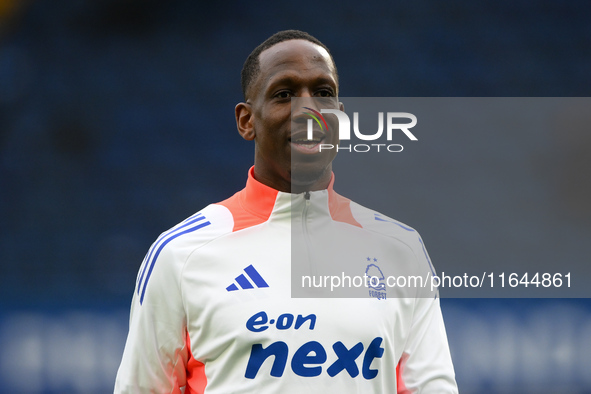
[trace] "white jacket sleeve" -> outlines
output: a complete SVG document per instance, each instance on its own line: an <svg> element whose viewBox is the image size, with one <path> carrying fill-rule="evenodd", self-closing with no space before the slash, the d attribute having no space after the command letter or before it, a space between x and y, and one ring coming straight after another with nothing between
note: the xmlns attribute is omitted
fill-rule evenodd
<svg viewBox="0 0 591 394"><path fill-rule="evenodd" d="M188 359L188 352L186 344L186 321L179 283L179 277L182 266L182 259L171 245L165 245L160 237L152 246L140 268L131 307L129 332L115 384L115 393L181 393L186 383L185 367Z"/></svg>
<svg viewBox="0 0 591 394"><path fill-rule="evenodd" d="M399 363L398 380L398 394L412 393L429 394L447 394L458 393L453 366L448 345L444 324L440 308L439 298L416 298L415 303L415 313L410 335L402 357Z"/></svg>
<svg viewBox="0 0 591 394"><path fill-rule="evenodd" d="M449 394L458 393L455 375L440 305L440 300L437 292L432 292L430 297L426 292L421 292L415 300L415 304L410 333L402 356L398 365L398 394L412 393L429 394ZM418 243L414 245L422 272L429 271L435 276L435 272L421 238L417 233Z"/></svg>

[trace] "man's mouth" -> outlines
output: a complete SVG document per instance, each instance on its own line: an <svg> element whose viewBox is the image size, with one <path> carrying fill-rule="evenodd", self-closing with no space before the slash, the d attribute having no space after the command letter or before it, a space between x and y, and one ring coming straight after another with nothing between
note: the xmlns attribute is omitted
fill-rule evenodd
<svg viewBox="0 0 591 394"><path fill-rule="evenodd" d="M297 139L290 139L290 142L293 144L304 145L316 145L322 142L323 138L317 137L313 139L312 140L299 138Z"/></svg>
<svg viewBox="0 0 591 394"><path fill-rule="evenodd" d="M314 153L319 151L319 146L324 139L324 137L316 136L312 139L308 139L304 136L299 136L294 138L290 138L289 141L292 148L303 153Z"/></svg>

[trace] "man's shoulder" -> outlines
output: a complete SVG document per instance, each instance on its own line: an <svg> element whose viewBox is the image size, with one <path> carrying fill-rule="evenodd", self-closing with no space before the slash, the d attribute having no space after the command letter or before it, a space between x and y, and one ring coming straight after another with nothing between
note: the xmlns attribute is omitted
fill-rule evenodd
<svg viewBox="0 0 591 394"><path fill-rule="evenodd" d="M228 225L231 218L227 209L218 203L212 203L188 217L171 228L171 229L176 229L185 228L200 222L208 222L207 226L212 226L212 228L222 228Z"/></svg>
<svg viewBox="0 0 591 394"><path fill-rule="evenodd" d="M210 242L211 241L242 229L254 226L267 220L273 207L272 201L267 201L266 215L256 214L251 210L244 208L245 188L226 199L209 205L171 228L160 235L159 240L165 238L170 240L171 245L183 248L185 251L192 250Z"/></svg>
<svg viewBox="0 0 591 394"><path fill-rule="evenodd" d="M187 253L225 234L232 232L233 222L232 217L226 208L218 204L210 204L167 230L160 234L155 243L163 246L173 247L177 249L183 249Z"/></svg>
<svg viewBox="0 0 591 394"><path fill-rule="evenodd" d="M353 216L359 223L363 229L381 234L385 236L407 239L415 239L419 236L417 230L410 226L386 215L374 210L361 205L352 201L350 203L350 208Z"/></svg>
<svg viewBox="0 0 591 394"><path fill-rule="evenodd" d="M168 287L172 283L176 283L186 261L193 252L232 230L230 215L225 208L212 204L192 215L186 219L160 234L150 247L143 261L138 276L137 289L141 304L146 294L148 281L160 283L161 286L155 286L155 288Z"/></svg>
<svg viewBox="0 0 591 394"><path fill-rule="evenodd" d="M404 248L409 248L419 261L421 261L427 271L434 275L435 272L420 235L417 230L399 221L377 211L373 210L351 201L350 206L352 215L359 224L363 231L367 231L372 233L378 237L382 237L389 242L391 241L398 245L405 245Z"/></svg>

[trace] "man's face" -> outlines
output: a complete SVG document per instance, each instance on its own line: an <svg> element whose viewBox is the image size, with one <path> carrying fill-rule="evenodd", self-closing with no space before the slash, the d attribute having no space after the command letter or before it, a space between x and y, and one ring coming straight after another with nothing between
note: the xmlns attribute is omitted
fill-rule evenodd
<svg viewBox="0 0 591 394"><path fill-rule="evenodd" d="M252 110L251 119L255 143L255 176L259 181L282 191L298 192L326 188L330 180L332 169L331 164L336 154L334 149L319 151L320 143L337 145L338 141L337 127L328 126L331 132L315 127L313 141L306 140L307 122L310 117L304 114L304 106L320 111L319 107L339 109L338 89L334 66L329 54L324 48L305 40L289 40L277 44L261 53L259 59L260 71L249 91L247 102ZM291 100L294 96L299 98L299 102L292 115L292 107Z"/></svg>

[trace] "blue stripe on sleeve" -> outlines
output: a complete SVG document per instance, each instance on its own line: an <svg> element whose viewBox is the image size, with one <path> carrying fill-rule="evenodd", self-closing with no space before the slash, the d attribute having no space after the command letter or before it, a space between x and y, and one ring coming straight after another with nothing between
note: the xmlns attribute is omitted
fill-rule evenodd
<svg viewBox="0 0 591 394"><path fill-rule="evenodd" d="M433 265L432 264L427 253L424 245L422 240L419 235L419 240L421 244L423 251L428 262L433 276L436 276Z"/></svg>
<svg viewBox="0 0 591 394"><path fill-rule="evenodd" d="M141 274L138 278L137 292L139 296L140 292L141 284L149 264L152 258L154 251L165 238L174 233L181 230L186 227L197 222L206 219L199 212L183 222L184 224L181 226L175 227L164 233L156 240L150 249L144 260L143 264L143 268Z"/></svg>
<svg viewBox="0 0 591 394"><path fill-rule="evenodd" d="M407 231L414 232L412 231L416 231L414 229L404 226L396 221L385 219L380 215L378 214L374 214L375 216L375 220L392 223L397 225Z"/></svg>
<svg viewBox="0 0 591 394"><path fill-rule="evenodd" d="M172 234L167 238L163 237L157 243L160 243L154 254L153 258L148 260L148 264L144 268L144 270L149 266L147 273L141 292L140 301L142 305L146 290L146 287L158 257L164 247L171 241L182 235L193 232L199 229L207 226L211 224L208 220L207 222L202 222L197 225L193 227L188 228L183 231L177 232ZM174 231L178 231L196 222L197 222L202 220L206 218L202 216L194 220L174 230ZM158 245L156 244L153 246L155 247ZM138 293L139 291L139 285L138 287Z"/></svg>

